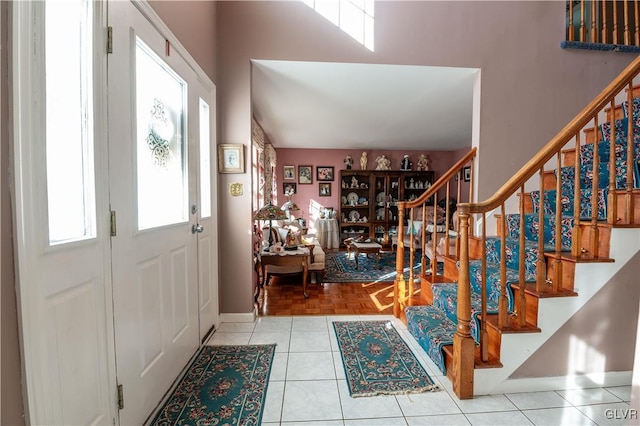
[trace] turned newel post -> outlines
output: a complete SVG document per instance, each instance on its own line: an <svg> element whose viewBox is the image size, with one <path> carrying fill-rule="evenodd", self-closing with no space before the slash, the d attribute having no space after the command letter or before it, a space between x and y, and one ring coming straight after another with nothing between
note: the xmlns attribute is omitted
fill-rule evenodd
<svg viewBox="0 0 640 426"><path fill-rule="evenodd" d="M403 237L404 233L403 227L404 221L405 202L398 202L398 224L397 228L396 269L396 276L394 282L393 313L394 312L394 317L399 318L401 314L401 309L400 298L406 298L406 284L404 278L404 241Z"/></svg>
<svg viewBox="0 0 640 426"><path fill-rule="evenodd" d="M470 216L466 207L461 207L459 216L460 224L460 270L459 270L457 315L458 321L456 334L454 335L453 350L453 390L460 399L473 398L474 356L475 345L470 333L471 302L469 260L469 224Z"/></svg>

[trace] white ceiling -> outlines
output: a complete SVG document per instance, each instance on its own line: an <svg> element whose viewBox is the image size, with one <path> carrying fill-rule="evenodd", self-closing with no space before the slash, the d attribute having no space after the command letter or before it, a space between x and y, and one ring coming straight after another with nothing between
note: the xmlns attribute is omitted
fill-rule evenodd
<svg viewBox="0 0 640 426"><path fill-rule="evenodd" d="M451 150L471 146L473 81L477 69L394 65L256 60L252 62L252 105L254 115L276 148L366 149Z"/></svg>

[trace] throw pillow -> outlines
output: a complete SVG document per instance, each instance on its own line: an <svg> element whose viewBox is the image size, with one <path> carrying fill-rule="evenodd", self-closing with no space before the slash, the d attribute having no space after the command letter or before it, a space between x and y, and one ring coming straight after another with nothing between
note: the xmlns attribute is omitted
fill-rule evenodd
<svg viewBox="0 0 640 426"><path fill-rule="evenodd" d="M413 224L413 230L412 227L408 225L406 234L409 235L417 235L420 233L422 225L422 221L415 221L414 219Z"/></svg>

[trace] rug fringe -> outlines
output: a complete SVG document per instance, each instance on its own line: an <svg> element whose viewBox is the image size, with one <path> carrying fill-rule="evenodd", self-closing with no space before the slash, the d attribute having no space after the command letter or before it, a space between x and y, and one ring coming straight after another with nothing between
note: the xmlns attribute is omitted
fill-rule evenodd
<svg viewBox="0 0 640 426"><path fill-rule="evenodd" d="M422 393L431 392L437 392L442 389L436 384L435 384L421 388L412 390L392 391L380 391L367 393L351 394L350 396L354 398L367 397L381 396L388 395L405 395Z"/></svg>

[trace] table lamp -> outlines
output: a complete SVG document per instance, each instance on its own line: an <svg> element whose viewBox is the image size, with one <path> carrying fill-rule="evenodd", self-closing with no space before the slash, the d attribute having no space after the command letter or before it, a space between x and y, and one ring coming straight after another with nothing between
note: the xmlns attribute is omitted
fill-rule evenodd
<svg viewBox="0 0 640 426"><path fill-rule="evenodd" d="M270 202L259 209L254 215L254 220L269 220L269 229L268 246L265 251L269 250L273 243L272 226L272 220L280 220L287 219L287 214L281 209L277 206Z"/></svg>

